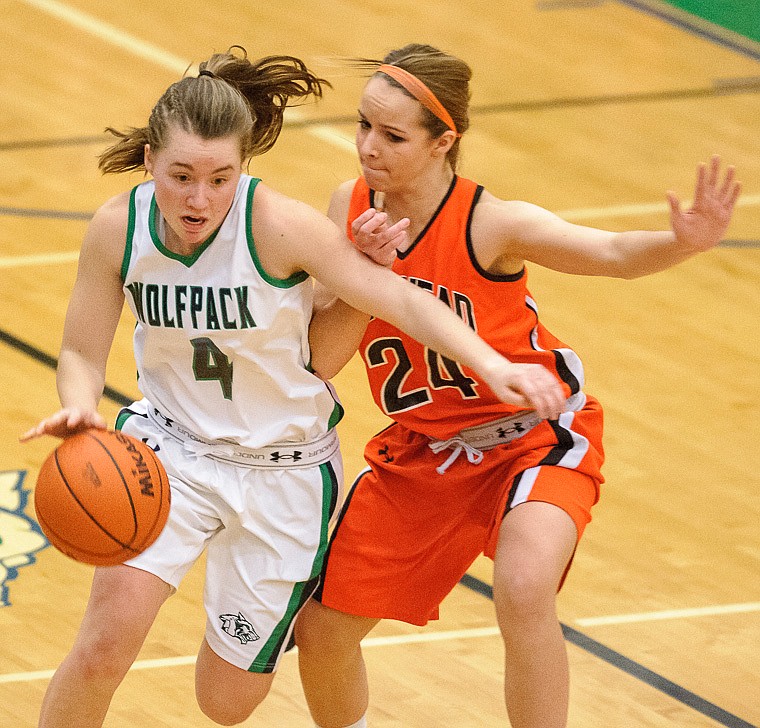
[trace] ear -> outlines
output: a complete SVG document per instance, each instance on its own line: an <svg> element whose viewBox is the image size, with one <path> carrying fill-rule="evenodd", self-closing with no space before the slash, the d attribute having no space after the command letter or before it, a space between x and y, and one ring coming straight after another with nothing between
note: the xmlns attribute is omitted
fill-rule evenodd
<svg viewBox="0 0 760 728"><path fill-rule="evenodd" d="M447 154L454 144L457 138L456 133L450 129L441 134L438 138L435 139L434 148L435 152L444 156Z"/></svg>

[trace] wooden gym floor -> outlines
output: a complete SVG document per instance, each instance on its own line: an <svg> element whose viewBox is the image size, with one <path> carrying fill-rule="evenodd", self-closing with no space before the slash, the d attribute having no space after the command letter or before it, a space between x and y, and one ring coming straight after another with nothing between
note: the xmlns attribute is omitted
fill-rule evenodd
<svg viewBox="0 0 760 728"><path fill-rule="evenodd" d="M431 43L466 59L474 69L471 131L464 137L462 171L501 197L531 200L577 222L618 230L667 227L666 189L690 197L696 164L716 152L737 166L745 190L723 245L668 272L631 282L563 276L532 266L531 285L546 324L579 352L587 367L588 387L607 410L607 483L558 602L572 666L571 728L743 728L760 725L760 353L760 127L760 43L654 0L441 0L433 2L315 0L100 3L96 0L5 0L3 4L0 137L0 433L0 727L33 727L48 679L66 653L82 615L92 571L47 547L35 525L31 496L39 466L55 442L51 438L21 446L17 435L58 407L53 372L80 239L90 215L103 200L139 181L139 176L100 178L95 165L105 126L143 125L154 101L187 67L233 44L243 44L253 56L284 53L300 56L335 83L323 102L293 112L276 148L250 167L270 184L325 211L332 188L358 171L352 146L356 104L363 80L335 63L340 56L375 56L411 41ZM371 725L375 728L507 725L501 697L502 651L490 598L490 563L480 559L443 605L441 620L423 630L388 621L369 636L366 651L372 690ZM106 725L116 728L209 726L193 701L193 662L203 630L201 563L161 613L136 666L117 693ZM335 381L348 412L340 428L348 477L360 470L363 442L386 423L372 403L355 359ZM310 727L292 653L286 656L270 697L249 723L264 728ZM112 420L121 402L136 397L129 317L125 316L112 352L102 413ZM749 1L736 0L749 29L758 28Z"/></svg>

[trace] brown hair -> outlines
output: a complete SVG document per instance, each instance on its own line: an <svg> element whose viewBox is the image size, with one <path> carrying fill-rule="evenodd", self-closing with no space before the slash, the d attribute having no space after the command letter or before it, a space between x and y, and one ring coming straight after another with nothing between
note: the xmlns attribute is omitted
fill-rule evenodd
<svg viewBox="0 0 760 728"><path fill-rule="evenodd" d="M321 98L324 86L330 87L330 83L312 74L300 59L290 56L268 56L256 61L249 61L244 47L233 46L225 53L218 53L200 64L198 77L185 77L171 85L164 93L153 108L147 126L121 132L109 127L105 130L117 137L118 141L99 156L99 167L104 174L144 169L144 148L148 143L153 151L159 151L165 144L171 127L175 125L204 139L213 139L234 135L240 139L241 161L266 152L274 145L282 129L284 110L292 99Z"/></svg>
<svg viewBox="0 0 760 728"><path fill-rule="evenodd" d="M448 112L452 119L459 135L464 134L469 127L469 109L470 93L469 82L472 76L472 71L467 63L430 45L420 44L409 44L401 48L390 52L381 61L363 58L352 60L353 66L376 71L381 64L395 65L409 72L425 84ZM448 128L444 122L421 104L423 125L434 138L443 134ZM458 136L446 157L454 171L457 167L460 151L460 138ZM396 81L383 73L386 81L410 96L413 96Z"/></svg>

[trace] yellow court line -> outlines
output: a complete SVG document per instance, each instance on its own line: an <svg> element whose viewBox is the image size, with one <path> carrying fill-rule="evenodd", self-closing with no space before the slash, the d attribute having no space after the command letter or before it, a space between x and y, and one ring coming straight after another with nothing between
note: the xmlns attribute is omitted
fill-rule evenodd
<svg viewBox="0 0 760 728"><path fill-rule="evenodd" d="M572 209L556 213L561 217L569 221L588 220L599 218L634 216L669 212L669 206L666 200L660 203L637 204L590 208ZM736 207L747 207L760 205L760 195L741 195L737 201ZM687 208L692 201L682 201L682 207Z"/></svg>
<svg viewBox="0 0 760 728"><path fill-rule="evenodd" d="M562 218L572 222L586 221L598 218L622 217L649 214L668 211L668 203L649 203L651 204L628 205L567 210L556 213ZM8 268L41 265L51 265L76 261L79 254L77 250L68 252L34 255L0 257L0 268ZM760 205L760 195L745 195L738 200L737 206L755 206ZM347 141L344 137L341 142L346 143Z"/></svg>

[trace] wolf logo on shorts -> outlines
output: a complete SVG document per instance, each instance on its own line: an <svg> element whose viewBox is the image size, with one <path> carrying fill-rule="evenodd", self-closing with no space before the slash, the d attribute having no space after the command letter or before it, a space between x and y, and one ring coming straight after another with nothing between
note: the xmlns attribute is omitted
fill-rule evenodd
<svg viewBox="0 0 760 728"><path fill-rule="evenodd" d="M222 622L222 628L224 632L239 639L242 644L246 644L251 641L255 641L260 638L249 621L239 611L237 615L229 614L224 614L219 617Z"/></svg>

